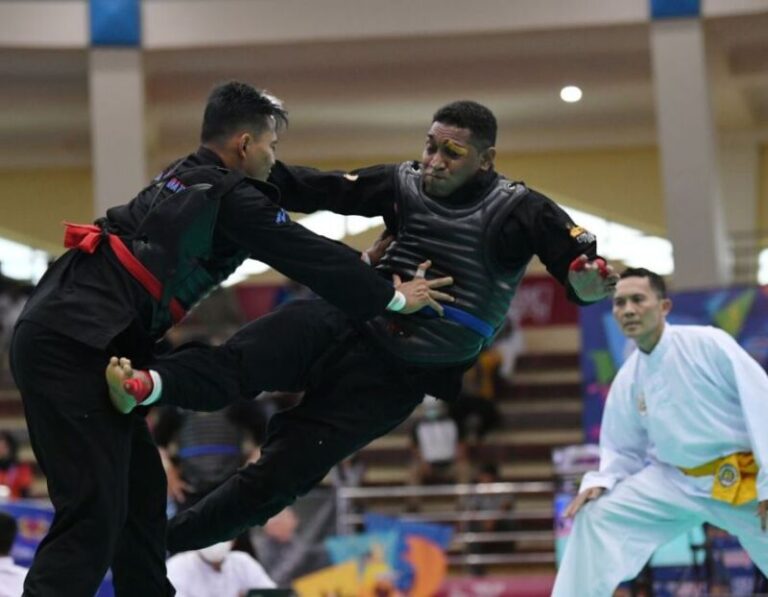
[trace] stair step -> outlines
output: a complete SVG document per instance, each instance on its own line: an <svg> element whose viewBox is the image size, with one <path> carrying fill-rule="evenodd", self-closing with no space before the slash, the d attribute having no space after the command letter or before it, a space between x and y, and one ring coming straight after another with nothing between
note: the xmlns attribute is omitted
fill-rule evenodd
<svg viewBox="0 0 768 597"><path fill-rule="evenodd" d="M581 349L581 339L580 330L577 325L561 325L555 326L522 328L525 341L526 353L539 354L548 354L579 353Z"/></svg>
<svg viewBox="0 0 768 597"><path fill-rule="evenodd" d="M535 370L519 371L514 373L512 387L519 385L541 385L564 384L581 384L582 378L580 369L576 368L572 369L542 370Z"/></svg>
<svg viewBox="0 0 768 597"><path fill-rule="evenodd" d="M529 414L548 414L554 412L577 414L581 415L583 408L583 401L579 398L565 397L567 398L547 398L507 401L503 401L499 403L499 410L506 416L517 416Z"/></svg>
<svg viewBox="0 0 768 597"><path fill-rule="evenodd" d="M517 371L537 370L538 371L554 369L575 369L580 367L580 356L577 350L576 352L565 352L541 353L527 352L523 354L518 358L516 366Z"/></svg>

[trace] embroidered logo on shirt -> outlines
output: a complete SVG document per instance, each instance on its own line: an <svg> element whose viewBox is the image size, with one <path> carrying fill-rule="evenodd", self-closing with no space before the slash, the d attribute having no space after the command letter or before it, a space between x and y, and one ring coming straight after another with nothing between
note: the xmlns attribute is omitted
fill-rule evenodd
<svg viewBox="0 0 768 597"><path fill-rule="evenodd" d="M170 180L166 182L165 187L173 192L177 192L187 188L185 184L175 177L170 179Z"/></svg>
<svg viewBox="0 0 768 597"><path fill-rule="evenodd" d="M569 224L570 236L575 239L578 243L583 244L588 244L594 242L596 238L594 234L579 226Z"/></svg>
<svg viewBox="0 0 768 597"><path fill-rule="evenodd" d="M290 221L287 212L283 209L281 208L277 213L275 220L275 223L280 224L284 224Z"/></svg>

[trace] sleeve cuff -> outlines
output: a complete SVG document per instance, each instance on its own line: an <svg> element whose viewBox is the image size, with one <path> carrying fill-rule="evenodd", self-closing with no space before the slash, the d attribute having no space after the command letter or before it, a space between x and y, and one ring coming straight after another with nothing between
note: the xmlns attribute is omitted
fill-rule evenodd
<svg viewBox="0 0 768 597"><path fill-rule="evenodd" d="M400 291L396 290L392 298L386 308L388 311L395 312L399 312L403 310L406 304L406 297Z"/></svg>
<svg viewBox="0 0 768 597"><path fill-rule="evenodd" d="M611 475L602 474L598 472L589 472L584 475L579 489L579 493L595 487L600 487L608 491L612 490L618 481L618 480L615 476Z"/></svg>
<svg viewBox="0 0 768 597"><path fill-rule="evenodd" d="M153 382L153 389L149 396L140 404L143 406L147 406L156 402L159 400L162 394L162 378L157 372L153 370L149 370L149 374Z"/></svg>

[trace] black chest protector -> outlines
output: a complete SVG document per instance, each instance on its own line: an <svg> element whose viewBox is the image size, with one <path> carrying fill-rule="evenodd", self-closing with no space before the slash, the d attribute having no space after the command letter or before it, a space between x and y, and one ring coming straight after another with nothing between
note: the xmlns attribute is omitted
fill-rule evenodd
<svg viewBox="0 0 768 597"><path fill-rule="evenodd" d="M155 338L161 336L173 323L169 307L171 300L175 297L187 311L193 307L232 273L249 255L245 249L236 249L224 254L216 254L213 249L213 234L222 197L246 178L241 172L228 172L214 183L200 183L184 187L177 178L167 177L147 188L143 193L151 193L146 215L127 241L134 255L164 286L160 301L155 301L150 331ZM177 176L184 177L182 170Z"/></svg>
<svg viewBox="0 0 768 597"><path fill-rule="evenodd" d="M400 165L397 172L398 204L398 240L390 246L378 267L389 276L396 273L407 279L412 278L419 264L427 259L433 261L428 278L452 276L455 284L443 290L455 297L455 303L446 306L453 316L440 318L432 311L410 315L387 313L371 321L368 326L383 347L406 361L421 364L449 365L471 361L491 342L503 325L509 304L524 273L527 263L515 271L501 268L495 257L495 242L506 219L528 192L526 186L502 178L481 197L468 205L452 206L441 203L422 193L422 172L409 161Z"/></svg>

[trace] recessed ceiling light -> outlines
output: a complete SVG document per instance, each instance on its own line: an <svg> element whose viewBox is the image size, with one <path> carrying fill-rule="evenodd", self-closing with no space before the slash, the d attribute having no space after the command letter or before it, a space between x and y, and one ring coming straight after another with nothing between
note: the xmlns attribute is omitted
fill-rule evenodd
<svg viewBox="0 0 768 597"><path fill-rule="evenodd" d="M564 86L560 92L560 96L562 100L568 103L574 103L580 101L583 95L582 91L579 87L575 86Z"/></svg>

